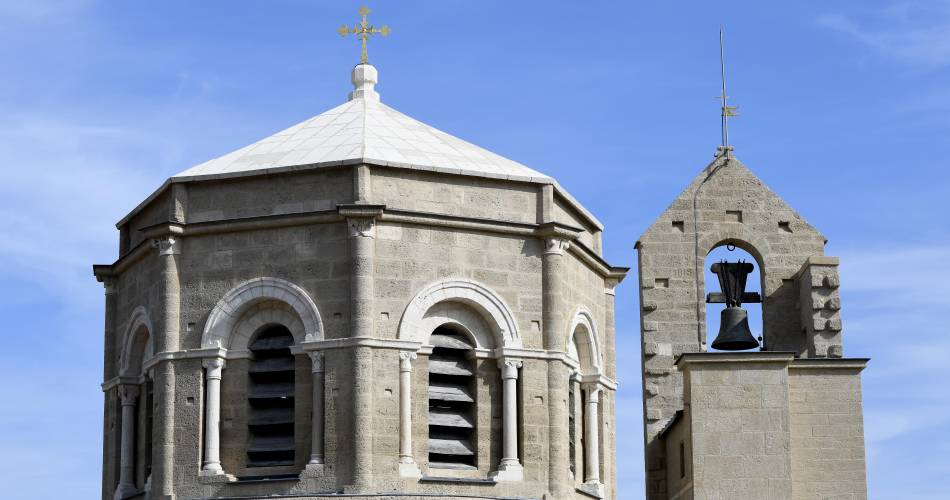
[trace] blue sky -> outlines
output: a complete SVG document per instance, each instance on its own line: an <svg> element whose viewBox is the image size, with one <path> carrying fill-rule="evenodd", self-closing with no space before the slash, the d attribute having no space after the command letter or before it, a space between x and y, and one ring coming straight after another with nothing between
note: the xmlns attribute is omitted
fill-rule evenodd
<svg viewBox="0 0 950 500"><path fill-rule="evenodd" d="M738 157L830 239L826 253L841 257L845 355L874 358L864 376L865 417L871 499L943 498L950 485L950 392L944 384L950 341L950 209L950 5L949 1L651 2L453 2L370 2L375 22L392 25L393 36L370 44L370 59L379 69L382 100L413 117L554 176L606 224L606 254L613 264L635 266L635 239L711 158L718 141L718 26L725 23L730 94L742 113L730 129ZM4 0L0 5L0 221L6 232L0 240L0 314L5 320L0 362L0 481L6 498L35 499L98 497L101 444L102 289L91 276L90 264L112 262L118 245L113 224L171 174L251 142L343 102L358 53L356 41L339 39L335 27L355 21L358 3L301 1L182 1ZM616 295L621 387L617 409L621 498L642 498L641 415L639 358L636 275Z"/></svg>

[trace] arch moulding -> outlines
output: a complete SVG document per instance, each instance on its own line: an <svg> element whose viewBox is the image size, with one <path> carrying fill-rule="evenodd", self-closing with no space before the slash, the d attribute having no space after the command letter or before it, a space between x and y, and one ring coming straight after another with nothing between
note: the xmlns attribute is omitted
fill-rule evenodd
<svg viewBox="0 0 950 500"><path fill-rule="evenodd" d="M148 311L144 306L139 305L132 312L124 330L123 343L120 353L119 366L119 376L125 376L130 375L130 370L139 368L130 366L131 361L136 353L133 352L136 342L136 333L143 328L146 330L148 337L141 361L145 361L148 356L153 353L152 348L152 337L154 332Z"/></svg>
<svg viewBox="0 0 950 500"><path fill-rule="evenodd" d="M579 306L574 313L567 335L567 341L564 347L566 353L568 351L570 343L574 342L574 334L579 331L577 327L583 327L580 331L585 332L584 339L588 352L591 373L583 373L583 375L601 375L603 361L598 339L598 335L593 316L589 309L583 306ZM578 348L585 347L579 344Z"/></svg>
<svg viewBox="0 0 950 500"><path fill-rule="evenodd" d="M316 304L302 288L286 280L270 277L250 279L238 285L223 296L213 308L206 322L201 341L201 348L219 348L228 349L237 324L245 312L253 305L268 300L283 302L292 308L303 324L304 341L316 341L323 340L323 323Z"/></svg>
<svg viewBox="0 0 950 500"><path fill-rule="evenodd" d="M485 320L492 328L496 347L521 348L523 345L517 325L511 310L500 296L485 286L472 280L460 278L435 281L421 290L409 303L402 317L398 332L398 339L417 342L425 344L431 331L426 331L424 318L427 312L434 306L443 302L457 302L470 306L483 316Z"/></svg>

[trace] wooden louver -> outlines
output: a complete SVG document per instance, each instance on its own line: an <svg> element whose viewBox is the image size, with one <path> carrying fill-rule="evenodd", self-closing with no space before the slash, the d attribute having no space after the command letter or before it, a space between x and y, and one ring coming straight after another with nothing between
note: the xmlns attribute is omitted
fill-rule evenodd
<svg viewBox="0 0 950 500"><path fill-rule="evenodd" d="M250 383L248 389L249 412L248 417L249 442L247 448L247 467L257 467L293 465L295 457L294 428L294 358L289 348L293 343L293 337L284 326L275 326L259 333L248 347L253 355L249 368Z"/></svg>
<svg viewBox="0 0 950 500"><path fill-rule="evenodd" d="M475 374L470 354L473 346L461 335L441 327L434 331L430 341L434 348L429 360L429 384L428 388L429 408L428 422L429 430L429 466L433 468L470 468L475 466Z"/></svg>

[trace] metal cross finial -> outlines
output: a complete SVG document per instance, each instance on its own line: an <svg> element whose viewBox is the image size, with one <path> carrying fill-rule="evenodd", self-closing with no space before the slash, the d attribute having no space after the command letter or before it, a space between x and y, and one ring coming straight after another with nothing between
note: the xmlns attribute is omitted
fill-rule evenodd
<svg viewBox="0 0 950 500"><path fill-rule="evenodd" d="M723 28L720 26L720 58L722 94L717 98L721 100L721 127L722 143L721 148L724 153L730 150L728 132L728 118L738 116L738 106L730 106L727 104L726 81L725 75L723 39Z"/></svg>
<svg viewBox="0 0 950 500"><path fill-rule="evenodd" d="M337 31L343 38L349 34L355 34L361 41L361 55L360 64L368 64L367 47L367 41L369 37L375 34L381 34L384 38L390 34L390 29L386 24L377 29L373 26L368 24L367 20L367 16L371 11L366 6L360 8L358 12L361 16L360 23L351 28L345 25L340 26Z"/></svg>

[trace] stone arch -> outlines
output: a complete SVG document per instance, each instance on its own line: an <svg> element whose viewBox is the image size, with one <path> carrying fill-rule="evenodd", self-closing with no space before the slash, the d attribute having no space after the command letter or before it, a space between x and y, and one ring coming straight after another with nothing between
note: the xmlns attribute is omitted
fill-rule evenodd
<svg viewBox="0 0 950 500"><path fill-rule="evenodd" d="M147 309L140 305L134 309L127 324L120 353L119 366L119 376L140 376L143 362L151 358L154 353L152 337L153 327Z"/></svg>
<svg viewBox="0 0 950 500"><path fill-rule="evenodd" d="M426 343L430 333L437 325L431 326L441 319L447 320L439 324L454 322L467 330L473 322L483 321L491 333L494 347L521 348L523 345L517 325L511 310L500 296L485 286L472 280L460 278L435 281L422 289L409 303L402 317L398 332L398 339ZM438 309L432 309L441 303L458 303L466 307L445 307ZM479 339L477 335L475 340L485 343L487 339ZM479 345L478 348L489 348L493 346ZM436 313L426 316L431 310Z"/></svg>
<svg viewBox="0 0 950 500"><path fill-rule="evenodd" d="M252 314L248 319L255 321L267 321L267 314L255 319L259 314L249 308L268 301L273 301L285 304L292 310L301 325L296 333L292 328L296 342L322 340L324 335L322 319L314 302L302 288L286 280L270 277L263 277L249 280L239 284L221 298L212 310L205 325L201 342L202 348L222 348L229 349L233 343L236 331L240 336L247 332L239 328L239 322L248 312Z"/></svg>
<svg viewBox="0 0 950 500"><path fill-rule="evenodd" d="M598 339L598 335L592 313L585 306L579 306L575 312L567 336L567 342L565 349L569 356L575 355L583 375L598 375L602 374L603 359Z"/></svg>
<svg viewBox="0 0 950 500"><path fill-rule="evenodd" d="M696 256L701 262L700 266L705 265L706 257L716 248L726 245L733 245L749 253L756 261L761 281L761 288L765 294L770 288L767 284L769 270L773 267L770 262L772 255L769 242L761 235L747 228L727 228L701 236L699 243L700 254ZM701 268L700 277L705 276ZM777 284L781 283L780 277Z"/></svg>

